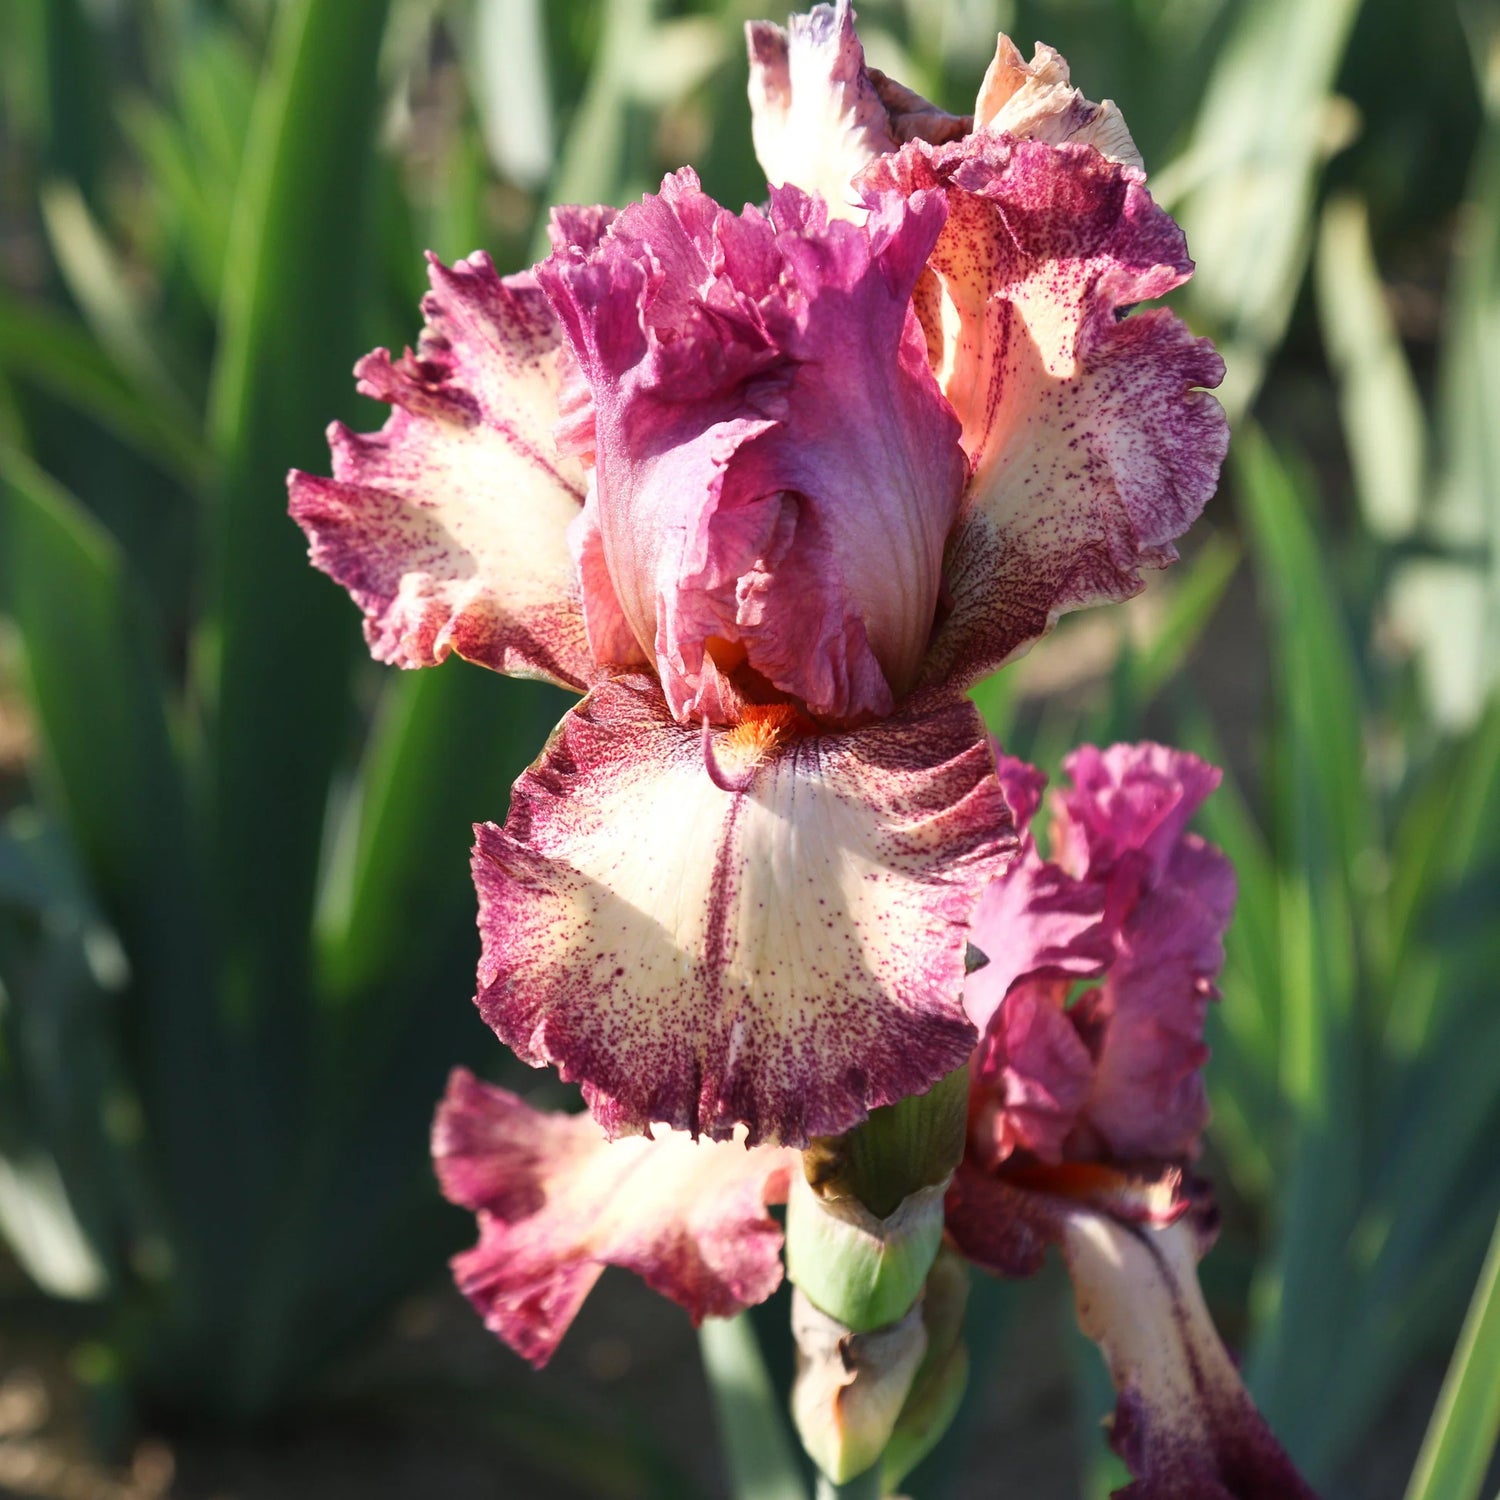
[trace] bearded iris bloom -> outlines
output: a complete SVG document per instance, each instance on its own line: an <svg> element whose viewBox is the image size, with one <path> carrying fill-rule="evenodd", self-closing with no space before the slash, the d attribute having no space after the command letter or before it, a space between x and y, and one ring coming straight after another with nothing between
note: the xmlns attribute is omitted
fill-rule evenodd
<svg viewBox="0 0 1500 1500"><path fill-rule="evenodd" d="M1004 40L973 120L951 118L865 67L847 3L778 28L750 28L756 143L771 183L768 208L723 209L686 169L625 210L559 209L550 256L527 273L501 278L483 254L433 271L418 350L361 361L359 388L394 408L380 433L331 429L334 477L291 476L292 507L319 565L352 592L377 658L415 668L457 654L502 672L544 677L584 693L516 788L506 826L480 825L473 859L483 942L477 1001L488 1024L525 1060L577 1081L608 1136L666 1127L716 1139L792 1145L851 1129L873 1108L924 1090L970 1056L977 1033L961 1002L969 922L980 893L1014 856L1017 842L968 685L1031 645L1066 609L1134 594L1212 493L1226 444L1217 355L1167 311L1123 312L1180 284L1192 269L1179 230L1151 201L1117 112L1077 96L1054 53L1023 65ZM817 122L802 182L786 143Z"/></svg>
<svg viewBox="0 0 1500 1500"><path fill-rule="evenodd" d="M1080 1326L1101 1345L1119 1394L1110 1440L1135 1476L1131 1500L1294 1500L1311 1495L1248 1398L1196 1284L1196 1263L1214 1239L1213 1202L1191 1169L1208 1115L1202 1079L1205 1023L1235 894L1229 861L1186 826L1219 774L1193 756L1149 744L1079 749L1065 765L1072 784L1055 797L1050 856L1043 858L1030 831L1045 783L1033 768L1001 756L999 781L1022 836L1022 856L982 892L973 932L992 959L967 981L965 1002L981 1037L971 1062L968 1146L945 1194L948 1246L995 1275L1029 1277L1056 1247L1072 1276ZM437 1116L433 1151L446 1193L479 1216L480 1242L453 1262L458 1283L497 1334L539 1364L548 1358L604 1264L627 1266L700 1318L735 1312L768 1297L781 1280L781 1232L765 1205L784 1200L803 1159L787 1148L671 1137L610 1141L588 1116L548 1115L459 1071Z"/></svg>

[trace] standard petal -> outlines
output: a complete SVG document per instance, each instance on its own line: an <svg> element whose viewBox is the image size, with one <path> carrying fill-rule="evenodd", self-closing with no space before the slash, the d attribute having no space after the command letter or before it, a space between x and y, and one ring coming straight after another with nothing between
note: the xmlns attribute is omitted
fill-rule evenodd
<svg viewBox="0 0 1500 1500"><path fill-rule="evenodd" d="M1115 745L1104 750L1083 745L1065 758L1064 769L1073 786L1059 788L1052 830L1052 850L1059 862L1075 876L1105 878L1132 851L1145 856L1148 880L1159 880L1193 816L1222 779L1219 770L1189 753L1153 742Z"/></svg>
<svg viewBox="0 0 1500 1500"><path fill-rule="evenodd" d="M951 611L935 640L925 679L967 683L1019 653L1071 608L1130 596L1141 588L1141 569L1175 561L1173 541L1196 518L1214 488L1228 441L1223 411L1204 390L1222 379L1223 363L1207 342L1193 338L1175 315L1159 309L1122 318L1127 306L1162 295L1188 278L1191 268L1179 229L1148 197L1140 173L1077 143L1059 146L981 132L937 150L915 144L870 166L861 182L868 190L945 191L950 213L915 299L939 382L960 417L972 473L946 564Z"/></svg>
<svg viewBox="0 0 1500 1500"><path fill-rule="evenodd" d="M1135 1482L1115 1494L1125 1500L1315 1500L1314 1492L1295 1469L1250 1398L1213 1325L1198 1283L1196 1268L1203 1241L1191 1214L1166 1227L1122 1223L1104 1214L1077 1211L1065 1218L1061 1244L1072 1278L1080 1327L1101 1346L1119 1397L1110 1435L1111 1444L1135 1477Z"/></svg>
<svg viewBox="0 0 1500 1500"><path fill-rule="evenodd" d="M1219 995L1214 982L1224 962L1223 936L1232 915L1236 892L1234 872L1226 856L1194 835L1183 835L1159 883L1140 897L1119 935L1119 955L1103 984L1077 1001L1072 1013L1082 1033L1095 1038L1096 1059L1085 1114L1089 1128L1102 1139L1102 1152L1117 1159L1149 1158L1185 1160L1194 1156L1209 1113L1202 1072L1209 1054L1203 1039L1207 1007Z"/></svg>
<svg viewBox="0 0 1500 1500"><path fill-rule="evenodd" d="M960 1005L968 920L980 887L1013 854L1014 838L976 712L963 700L920 705L856 731L821 733L789 713L769 713L722 734L685 729L672 720L655 682L624 677L602 685L566 717L538 762L517 783L507 828L479 827L474 861L483 943L478 1001L486 1020L521 1057L582 1081L596 1116L613 1135L644 1130L654 1121L722 1138L744 1122L752 1139L803 1145L811 1135L838 1134L861 1121L869 1109L923 1090L966 1059L975 1037Z"/></svg>
<svg viewBox="0 0 1500 1500"><path fill-rule="evenodd" d="M747 22L753 139L757 157L771 186L791 184L822 196L833 214L862 221L866 210L850 183L867 162L913 138L941 142L959 137L971 127L970 118L951 116L866 64L849 0L837 0L836 4L818 4L808 14L791 16L787 30L766 21Z"/></svg>
<svg viewBox="0 0 1500 1500"><path fill-rule="evenodd" d="M583 687L592 671L566 533L585 495L584 469L578 459L559 454L553 438L566 349L549 306L529 276L501 278L482 251L448 268L431 257L431 291L422 303L426 324L417 351L395 360L383 349L368 355L356 368L360 392L394 407L380 432L359 435L337 423L329 431L334 473L332 480L294 471L289 481L292 514L309 538L313 563L347 588L365 615L365 635L376 658L407 667L432 666L452 652L499 671Z"/></svg>
<svg viewBox="0 0 1500 1500"><path fill-rule="evenodd" d="M1071 141L1092 146L1108 159L1139 168L1144 167L1119 108L1110 99L1096 105L1085 98L1081 91L1071 86L1067 61L1053 48L1037 42L1031 62L1027 63L1009 37L1002 34L997 39L996 53L982 81L974 117L974 128L1057 144Z"/></svg>
<svg viewBox="0 0 1500 1500"><path fill-rule="evenodd" d="M687 1309L696 1324L706 1316L730 1316L769 1297L780 1283L782 1233L766 1206L784 1201L796 1153L778 1148L747 1149L742 1143L695 1141L680 1135L609 1142L590 1117L537 1111L515 1095L458 1069L452 1075L432 1131L434 1162L446 1197L478 1215L480 1241L452 1261L456 1281L494 1333L538 1367L547 1362L605 1265L623 1266Z"/></svg>
<svg viewBox="0 0 1500 1500"><path fill-rule="evenodd" d="M841 722L887 712L914 680L935 621L945 540L957 510L965 470L952 413L935 387L909 297L943 218L940 196L890 194L876 202L866 226L828 221L820 204L792 188L774 192L770 217L752 208L734 216L703 193L687 170L621 214L598 247L562 250L537 269L592 390L592 421L572 423L595 456L599 534L620 607L642 650L652 657L678 719L715 718L722 677L741 683L748 698L789 695L818 717Z"/></svg>

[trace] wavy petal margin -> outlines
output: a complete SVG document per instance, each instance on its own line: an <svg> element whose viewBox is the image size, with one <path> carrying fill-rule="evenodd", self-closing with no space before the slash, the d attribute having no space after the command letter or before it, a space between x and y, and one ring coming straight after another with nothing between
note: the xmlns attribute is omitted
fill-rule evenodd
<svg viewBox="0 0 1500 1500"><path fill-rule="evenodd" d="M433 1127L432 1152L445 1197L478 1215L480 1242L452 1260L455 1280L495 1334L538 1367L547 1362L606 1264L626 1268L686 1309L697 1324L706 1316L731 1316L770 1297L781 1281L781 1231L766 1206L784 1201L797 1154L777 1148L746 1149L740 1142L695 1142L679 1135L609 1142L589 1116L537 1111L515 1095L457 1068L452 1074Z"/></svg>
<svg viewBox="0 0 1500 1500"><path fill-rule="evenodd" d="M435 665L451 652L510 675L539 676L581 690L592 673L567 529L583 503L586 471L577 459L559 454L553 436L566 351L552 311L529 275L501 278L482 251L448 268L430 256L431 290L422 303L426 324L417 350L396 359L378 349L355 367L361 393L394 407L380 432L358 435L337 422L329 430L334 478L293 471L289 478L290 513L308 536L312 563L347 588L365 615L365 636L375 658L408 668Z"/></svg>
<svg viewBox="0 0 1500 1500"><path fill-rule="evenodd" d="M964 700L927 701L858 730L825 735L774 711L720 734L685 729L672 720L657 683L637 676L603 683L564 719L536 764L517 782L507 827L479 826L474 861L483 945L477 1001L486 1020L523 1059L582 1082L596 1117L612 1135L640 1132L655 1122L723 1139L744 1123L751 1140L804 1146L811 1136L843 1133L875 1107L923 1090L967 1059L976 1036L961 1007L967 923L981 887L1014 853L1014 834L976 711Z"/></svg>
<svg viewBox="0 0 1500 1500"><path fill-rule="evenodd" d="M1223 411L1205 390L1223 379L1222 359L1169 312L1159 309L1122 317L1128 306L1164 295L1192 272L1180 230L1148 197L1140 171L1108 161L1090 146L1026 141L985 131L938 149L916 143L871 165L860 182L867 192L944 190L950 213L915 296L934 371L961 420L972 473L945 567L952 609L934 639L923 680L968 684L1023 651L1069 609L1128 597L1142 588L1141 569L1175 561L1173 542L1199 514L1215 487L1229 436Z"/></svg>
<svg viewBox="0 0 1500 1500"><path fill-rule="evenodd" d="M1176 1173L1146 1181L1103 1167L1075 1164L995 1177L967 1161L956 1174L946 1199L946 1230L965 1255L985 1269L1006 1277L1026 1277L1040 1270L1049 1246L1060 1247L1071 1276L1080 1327L1101 1346L1119 1397L1109 1440L1136 1480L1114 1494L1122 1500L1316 1500L1256 1409L1212 1323L1197 1280L1196 1263L1212 1241L1212 1207L1184 1196Z"/></svg>
<svg viewBox="0 0 1500 1500"><path fill-rule="evenodd" d="M774 190L769 216L752 207L733 215L705 194L687 168L620 214L603 242L561 250L536 269L592 391L593 425L576 436L596 451L597 529L620 606L641 647L653 656L674 715L724 722L719 679L741 669L832 722L886 713L916 678L937 610L945 545L966 477L956 423L931 374L909 298L944 218L940 195L886 195L864 226L828 220L822 203L793 188Z"/></svg>

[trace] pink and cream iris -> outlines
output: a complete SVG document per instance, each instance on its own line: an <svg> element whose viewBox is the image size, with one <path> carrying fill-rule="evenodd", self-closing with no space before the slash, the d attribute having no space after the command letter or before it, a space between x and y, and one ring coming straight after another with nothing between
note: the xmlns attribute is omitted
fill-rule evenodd
<svg viewBox="0 0 1500 1500"><path fill-rule="evenodd" d="M1191 271L1180 231L1150 199L1117 113L1078 96L1055 53L1025 65L1003 39L973 121L948 117L865 67L847 3L751 35L756 142L772 184L768 209L725 210L684 169L625 210L559 210L552 255L525 274L501 278L483 254L433 271L418 351L363 360L359 388L394 408L380 433L332 429L333 478L292 475L292 509L322 567L360 603L375 656L405 666L434 665L452 652L504 672L545 677L585 693L517 786L506 826L480 825L474 857L483 944L477 999L485 1019L522 1058L577 1080L609 1135L667 1127L793 1145L853 1127L874 1107L925 1089L968 1057L977 1034L961 1003L968 926L980 892L1014 856L1016 841L968 685L1025 649L1067 609L1135 593L1212 493L1226 443L1216 354L1167 311L1123 312L1180 284Z"/></svg>
<svg viewBox="0 0 1500 1500"><path fill-rule="evenodd" d="M1218 773L1194 757L1151 744L1079 750L1066 763L1072 784L1055 797L1048 858L1028 831L1044 784L1035 769L1002 756L1000 780L1023 838L1023 855L982 893L973 932L991 962L968 979L964 1000L981 1036L973 1061L967 1152L948 1190L944 1212L949 1243L980 1267L1005 1277L1031 1276L1055 1246L1072 1276L1081 1327L1102 1346L1119 1394L1110 1440L1139 1482L1125 1493L1143 1500L1303 1500L1311 1495L1253 1406L1215 1330L1196 1280L1196 1263L1213 1241L1214 1214L1204 1186L1188 1176L1205 1122L1203 1029L1234 899L1234 874L1222 853L1186 829ZM496 1334L538 1364L546 1361L605 1264L630 1268L699 1319L736 1312L768 1297L781 1281L781 1232L766 1206L783 1201L801 1156L788 1148L690 1139L684 1135L611 1141L589 1116L548 1115L459 1071L434 1125L434 1156L446 1194L478 1215L480 1242L453 1262L458 1283Z"/></svg>

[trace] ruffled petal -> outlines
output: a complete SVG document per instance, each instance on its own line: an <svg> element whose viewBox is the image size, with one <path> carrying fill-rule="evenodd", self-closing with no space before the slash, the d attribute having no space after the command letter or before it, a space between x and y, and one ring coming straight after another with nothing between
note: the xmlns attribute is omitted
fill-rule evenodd
<svg viewBox="0 0 1500 1500"><path fill-rule="evenodd" d="M1070 608L1131 596L1141 588L1140 570L1175 561L1174 539L1196 518L1215 486L1227 443L1227 426L1219 404L1199 388L1217 385L1224 371L1219 355L1164 309L1120 317L1127 306L1162 295L1188 278L1191 268L1179 229L1147 195L1140 172L1106 160L1090 146L1025 141L984 131L942 148L913 144L871 165L861 180L867 191L946 192L950 214L915 299L939 382L960 417L972 473L946 565L951 612L936 638L925 679L968 683L1019 653Z"/></svg>
<svg viewBox="0 0 1500 1500"><path fill-rule="evenodd" d="M823 196L833 214L862 221L866 210L850 183L869 161L913 138L942 143L967 133L971 118L951 116L866 64L849 0L837 0L836 4L818 4L808 14L791 16L787 30L766 21L750 21L746 28L750 65L749 89L754 147L768 182L774 186L791 184Z"/></svg>
<svg viewBox="0 0 1500 1500"><path fill-rule="evenodd" d="M734 216L703 194L686 169L621 214L599 246L564 250L537 268L592 390L592 429L576 440L594 447L602 551L622 610L642 649L654 658L672 710L679 718L712 717L722 676L795 698L817 717L843 722L887 712L914 680L933 627L946 537L955 515L965 473L955 423L927 367L922 333L910 311L910 294L942 222L940 195L888 196L875 202L867 226L827 221L822 205L794 189L777 190L769 217L752 208Z"/></svg>
<svg viewBox="0 0 1500 1500"><path fill-rule="evenodd" d="M985 1165L996 1166L1020 1148L1048 1163L1061 1162L1066 1142L1087 1102L1093 1082L1094 1061L1063 1005L1067 986L1036 982L1017 987L1005 999L981 1043L975 1074L975 1110L970 1133Z"/></svg>
<svg viewBox="0 0 1500 1500"><path fill-rule="evenodd" d="M1064 769L1073 786L1059 789L1052 831L1053 856L1074 875L1105 878L1130 852L1145 856L1148 880L1159 880L1194 814L1222 779L1219 770L1189 753L1152 742L1136 744L1117 744L1104 750L1083 745L1065 758Z"/></svg>
<svg viewBox="0 0 1500 1500"><path fill-rule="evenodd" d="M1219 995L1214 983L1224 961L1223 936L1232 915L1236 892L1234 871L1224 854L1192 835L1184 835L1172 856L1161 883L1146 893L1131 912L1119 939L1120 953L1103 985L1083 997L1074 1008L1076 1025L1097 1040L1093 1081L1085 1111L1089 1127L1102 1138L1104 1151L1115 1158L1187 1159L1194 1155L1209 1113L1202 1072L1210 1054L1203 1040L1207 1005Z"/></svg>
<svg viewBox="0 0 1500 1500"><path fill-rule="evenodd" d="M1108 159L1141 169L1144 165L1119 108L1109 99L1098 105L1086 99L1081 91L1071 86L1068 63L1055 49L1037 42L1031 62L1026 63L1010 38L1002 33L997 40L996 53L982 81L974 117L974 128L1057 144L1072 142L1092 146Z"/></svg>
<svg viewBox="0 0 1500 1500"><path fill-rule="evenodd" d="M422 303L426 323L417 352L396 359L378 349L356 366L360 392L394 407L380 432L359 435L336 423L329 430L334 476L331 480L293 470L289 480L291 513L308 536L313 563L346 587L364 613L366 638L376 658L405 667L433 666L451 652L508 674L543 677L582 689L592 669L566 533L584 498L585 478L580 460L559 454L553 438L565 347L549 305L528 275L501 278L482 251L448 269L431 257L431 291Z"/></svg>
<svg viewBox="0 0 1500 1500"><path fill-rule="evenodd" d="M493 1332L535 1365L545 1365L606 1264L624 1267L685 1308L697 1324L706 1316L730 1316L769 1297L780 1283L782 1232L765 1207L784 1201L796 1153L776 1148L746 1149L740 1142L695 1142L680 1135L609 1142L590 1117L537 1111L511 1092L481 1082L461 1068L454 1071L434 1124L432 1150L444 1195L478 1215L480 1242L451 1262L457 1282Z"/></svg>
<svg viewBox="0 0 1500 1500"><path fill-rule="evenodd" d="M923 1090L966 1059L976 1039L960 1005L968 921L979 890L1013 853L1014 837L975 710L964 700L921 704L859 730L822 734L787 711L771 711L721 735L675 724L654 681L624 677L602 685L565 718L540 760L517 782L507 828L479 827L474 861L483 945L478 1002L487 1021L522 1058L582 1081L597 1119L613 1134L641 1131L655 1122L723 1138L744 1122L751 1139L797 1144L855 1126L871 1108Z"/></svg>

